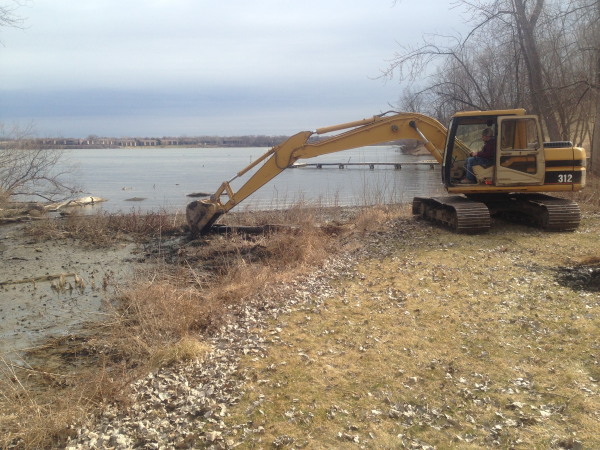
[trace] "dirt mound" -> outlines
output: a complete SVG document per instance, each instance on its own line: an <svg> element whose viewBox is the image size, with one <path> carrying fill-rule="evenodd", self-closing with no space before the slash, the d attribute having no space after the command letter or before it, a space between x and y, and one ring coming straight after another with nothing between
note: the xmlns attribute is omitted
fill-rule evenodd
<svg viewBox="0 0 600 450"><path fill-rule="evenodd" d="M560 267L556 270L558 271L557 280L560 284L574 289L595 292L600 291L600 264L593 265L589 265L573 267Z"/></svg>

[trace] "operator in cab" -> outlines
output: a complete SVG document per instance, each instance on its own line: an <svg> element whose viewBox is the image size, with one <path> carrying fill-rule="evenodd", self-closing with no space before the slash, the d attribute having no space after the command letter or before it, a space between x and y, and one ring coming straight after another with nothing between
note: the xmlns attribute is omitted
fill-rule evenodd
<svg viewBox="0 0 600 450"><path fill-rule="evenodd" d="M473 165L478 165L486 167L490 166L494 164L496 143L495 142L493 129L488 127L482 131L482 139L485 143L480 151L475 153L471 151L469 159L468 157L465 164L466 174L466 178L460 182L463 184L476 184L477 181L472 169Z"/></svg>

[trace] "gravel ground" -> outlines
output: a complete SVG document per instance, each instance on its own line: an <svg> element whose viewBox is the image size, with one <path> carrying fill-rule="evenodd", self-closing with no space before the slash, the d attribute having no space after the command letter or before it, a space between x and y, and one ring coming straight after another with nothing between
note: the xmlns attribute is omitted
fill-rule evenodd
<svg viewBox="0 0 600 450"><path fill-rule="evenodd" d="M310 301L311 294L322 298L322 291L330 289L329 284L332 280L346 273L355 260L349 255L331 261L323 268L288 285L278 286L268 293L260 294L243 306L231 308L230 321L211 339L212 349L203 360L153 372L143 379L133 384L133 405L128 411L121 411L109 406L100 418L87 426L73 430L73 437L65 448L70 449L102 448L111 447L116 449L143 448L156 449L191 448L201 443L212 449L226 449L238 447L248 436L264 433L265 429L250 422L227 426L224 422L230 408L236 405L247 389L246 380L252 380L254 375L240 365L241 356L251 354L258 358L264 358L273 339L286 324L280 322L276 328L271 328L270 322L279 320L304 301ZM258 408L262 401L258 400L250 408Z"/></svg>
<svg viewBox="0 0 600 450"><path fill-rule="evenodd" d="M325 299L338 293L331 286L332 282L355 274L356 263L366 258L379 259L392 256L385 239L396 238L404 232L397 229L389 233L368 233L360 238L371 247L357 246L358 250L341 254L331 260L322 268L305 277L300 277L288 284L275 286L255 296L243 305L230 307L229 321L210 339L211 349L201 361L182 364L154 371L131 386L131 406L125 410L107 404L101 416L87 419L82 427L73 427L66 449L111 448L117 449L142 448L156 449L191 448L228 449L258 441L267 432L262 424L251 420L231 422L231 410L237 407L248 392L253 391L255 400L245 410L245 416L251 416L267 399L255 389L266 381L258 378L257 372L241 362L246 361L260 362L269 356L269 350L273 344L281 345L280 333L290 326L286 315L309 306L318 313ZM566 267L557 276L558 280L562 273L566 278L565 285L576 283L594 285L597 278L596 268L586 272ZM280 435L271 443L274 448L292 447L301 448L309 443L297 441L286 435ZM421 416L422 412L403 405L396 407L392 404L388 417L395 418L409 414ZM339 435L340 442L355 443L356 434L352 429ZM561 448L582 448L578 440L572 439L556 444ZM408 448L434 448L417 440L405 442ZM597 235L597 231L582 228L579 232ZM413 242L415 246L422 245L435 246L439 244ZM519 228L516 232L527 233L526 228ZM520 264L521 253L514 258ZM438 251L446 251L445 243ZM505 249L498 247L498 252L505 253ZM466 434L463 439L471 439Z"/></svg>

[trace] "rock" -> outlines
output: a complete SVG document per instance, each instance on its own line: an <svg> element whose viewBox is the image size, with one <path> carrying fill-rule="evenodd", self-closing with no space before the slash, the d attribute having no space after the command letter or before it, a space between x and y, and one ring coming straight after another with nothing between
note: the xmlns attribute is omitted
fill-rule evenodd
<svg viewBox="0 0 600 450"><path fill-rule="evenodd" d="M568 439L562 440L558 443L559 447L564 449L571 450L582 450L583 448L582 443L576 440L572 437L569 437Z"/></svg>
<svg viewBox="0 0 600 450"><path fill-rule="evenodd" d="M205 437L206 442L213 442L218 439L221 435L222 434L221 432L213 431L206 434Z"/></svg>
<svg viewBox="0 0 600 450"><path fill-rule="evenodd" d="M338 434L338 438L356 443L359 443L360 441L359 436L357 435L353 435L346 433L339 432Z"/></svg>
<svg viewBox="0 0 600 450"><path fill-rule="evenodd" d="M273 446L276 448L281 448L294 442L294 438L291 437L285 434L275 438L273 442Z"/></svg>

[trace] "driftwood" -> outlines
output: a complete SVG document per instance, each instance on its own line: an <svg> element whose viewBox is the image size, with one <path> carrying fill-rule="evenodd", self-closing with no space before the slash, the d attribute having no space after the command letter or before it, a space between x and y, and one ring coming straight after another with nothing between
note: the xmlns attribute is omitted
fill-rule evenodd
<svg viewBox="0 0 600 450"><path fill-rule="evenodd" d="M25 216L19 216L21 217L7 218L0 218L0 225L10 224L11 223L28 222L34 220L40 220L44 219L43 217Z"/></svg>
<svg viewBox="0 0 600 450"><path fill-rule="evenodd" d="M90 197L84 197L79 199L62 202L57 204L53 204L45 206L46 210L51 211L56 211L61 208L78 206L93 205L98 203L104 202L108 200L102 198L89 196Z"/></svg>
<svg viewBox="0 0 600 450"><path fill-rule="evenodd" d="M61 278L61 276L65 277L70 276L75 276L77 273L62 273L64 274L42 276L34 278L30 278L19 280L12 281L0 282L0 286L15 284L22 284L35 282L42 281L49 281L54 279Z"/></svg>

